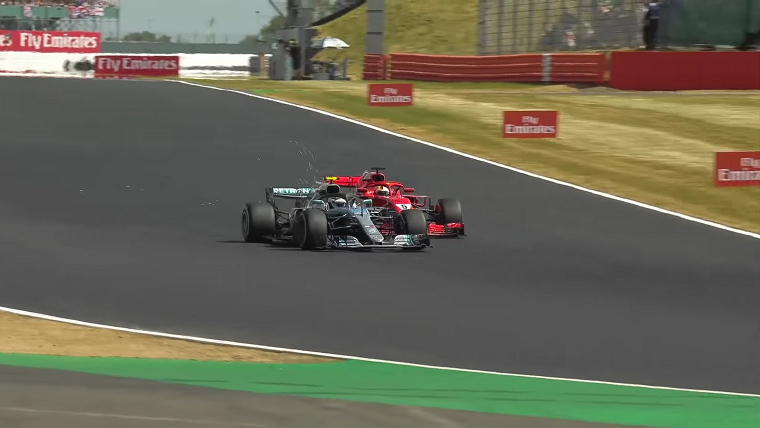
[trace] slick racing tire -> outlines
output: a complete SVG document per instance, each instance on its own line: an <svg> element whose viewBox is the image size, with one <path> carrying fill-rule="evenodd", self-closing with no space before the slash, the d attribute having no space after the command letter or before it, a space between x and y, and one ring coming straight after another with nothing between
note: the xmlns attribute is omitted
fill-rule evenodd
<svg viewBox="0 0 760 428"><path fill-rule="evenodd" d="M328 233L328 225L327 218L324 212L314 209L308 209L304 211L299 233L300 242L299 243L302 250L310 250L317 249L323 246L324 241Z"/></svg>
<svg viewBox="0 0 760 428"><path fill-rule="evenodd" d="M445 225L451 223L463 223L462 208L458 199L445 198L439 200L437 206L437 210L439 214L439 224Z"/></svg>
<svg viewBox="0 0 760 428"><path fill-rule="evenodd" d="M246 203L241 215L241 227L244 240L249 243L259 243L267 241L265 237L274 235L276 228L276 216L274 208L271 204L259 202L260 203Z"/></svg>
<svg viewBox="0 0 760 428"><path fill-rule="evenodd" d="M400 215L403 221L402 230L403 234L410 235L427 235L427 224L425 216L422 211L414 209L400 211Z"/></svg>

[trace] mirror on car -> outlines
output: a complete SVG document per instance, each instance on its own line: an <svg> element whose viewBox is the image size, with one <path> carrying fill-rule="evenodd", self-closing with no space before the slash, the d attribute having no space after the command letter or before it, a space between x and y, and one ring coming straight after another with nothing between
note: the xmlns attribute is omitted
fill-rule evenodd
<svg viewBox="0 0 760 428"><path fill-rule="evenodd" d="M325 205L324 201L320 200L314 200L312 201L311 202L312 206L313 206L316 208L323 208Z"/></svg>
<svg viewBox="0 0 760 428"><path fill-rule="evenodd" d="M363 205L368 208L372 206L372 200L370 199L366 199L362 201Z"/></svg>
<svg viewBox="0 0 760 428"><path fill-rule="evenodd" d="M406 187L403 189L404 193L411 193L415 192L415 189L411 187Z"/></svg>

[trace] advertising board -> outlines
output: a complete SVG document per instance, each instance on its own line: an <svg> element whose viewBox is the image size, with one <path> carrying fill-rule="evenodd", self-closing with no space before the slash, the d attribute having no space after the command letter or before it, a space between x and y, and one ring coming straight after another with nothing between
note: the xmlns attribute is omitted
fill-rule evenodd
<svg viewBox="0 0 760 428"><path fill-rule="evenodd" d="M65 53L96 53L100 52L101 44L101 34L97 32L71 31L0 31L0 51L11 52Z"/></svg>
<svg viewBox="0 0 760 428"><path fill-rule="evenodd" d="M179 56L149 55L96 55L94 63L94 78L124 78L147 77L178 77L180 68L179 61Z"/></svg>
<svg viewBox="0 0 760 428"><path fill-rule="evenodd" d="M713 177L715 187L735 187L760 186L760 151L738 151L736 152L716 152L715 157Z"/></svg>
<svg viewBox="0 0 760 428"><path fill-rule="evenodd" d="M519 139L542 138L557 138L558 134L558 125L559 115L558 111L540 110L526 111L505 111L503 115L502 134L503 138L515 138Z"/></svg>
<svg viewBox="0 0 760 428"><path fill-rule="evenodd" d="M368 85L368 106L392 107L399 106L409 106L413 105L413 84L394 84L378 83Z"/></svg>

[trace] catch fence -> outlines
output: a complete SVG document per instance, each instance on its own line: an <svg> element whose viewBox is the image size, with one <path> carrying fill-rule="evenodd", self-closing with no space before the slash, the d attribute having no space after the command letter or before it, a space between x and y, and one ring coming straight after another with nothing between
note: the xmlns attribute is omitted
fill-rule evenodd
<svg viewBox="0 0 760 428"><path fill-rule="evenodd" d="M637 47L642 44L642 28L641 24L644 13L641 0L604 1L600 0L479 0L478 45L478 55L496 55L526 53L628 48Z"/></svg>
<svg viewBox="0 0 760 428"><path fill-rule="evenodd" d="M647 2L639 0L479 0L478 33L478 55L493 55L546 52L606 50L643 47L643 24ZM746 44L756 44L760 38L760 0L662 0L660 11L660 23L657 36L657 48L672 49L706 46L731 49Z"/></svg>

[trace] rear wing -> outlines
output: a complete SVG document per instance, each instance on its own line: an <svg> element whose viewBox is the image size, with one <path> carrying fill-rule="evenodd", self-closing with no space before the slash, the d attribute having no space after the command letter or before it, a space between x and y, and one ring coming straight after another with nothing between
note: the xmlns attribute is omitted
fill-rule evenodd
<svg viewBox="0 0 760 428"><path fill-rule="evenodd" d="M326 176L322 178L322 183L328 183L338 185L342 187L349 187L356 188L361 180L361 176Z"/></svg>
<svg viewBox="0 0 760 428"><path fill-rule="evenodd" d="M300 199L305 198L309 198L314 193L314 189L310 187L297 188L287 187L266 187L266 193L267 199L275 197L279 198Z"/></svg>

